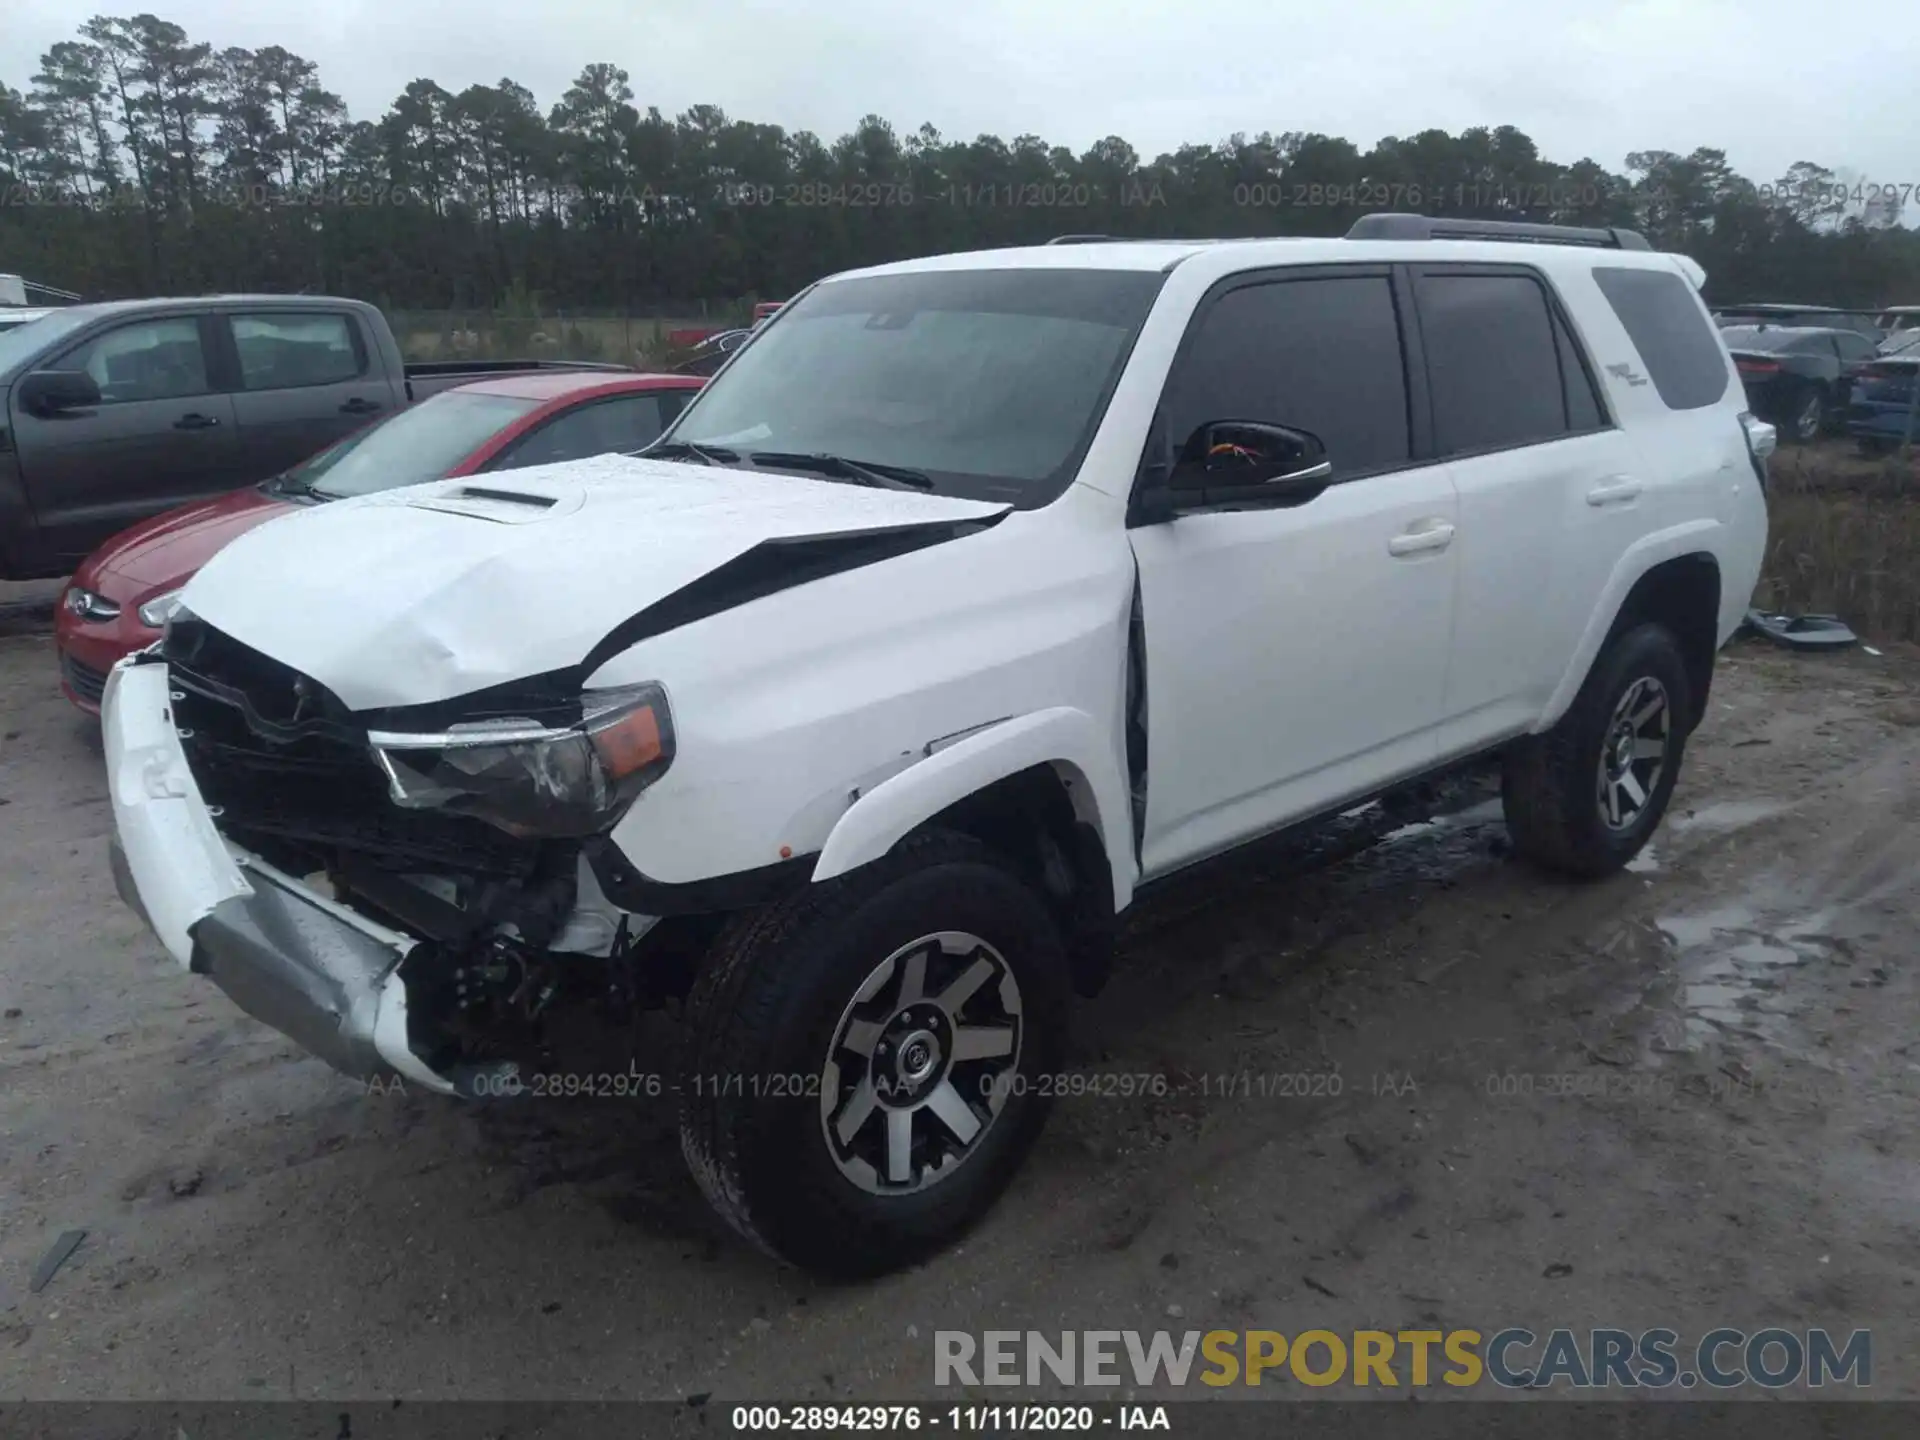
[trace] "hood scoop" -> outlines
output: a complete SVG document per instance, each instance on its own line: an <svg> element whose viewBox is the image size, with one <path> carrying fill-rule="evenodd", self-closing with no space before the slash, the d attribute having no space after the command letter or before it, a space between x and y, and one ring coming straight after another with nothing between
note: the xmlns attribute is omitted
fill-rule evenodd
<svg viewBox="0 0 1920 1440"><path fill-rule="evenodd" d="M465 516L496 523L519 524L569 513L578 507L583 498L578 492L564 499L553 495L494 486L462 484L407 498L406 503L415 508Z"/></svg>

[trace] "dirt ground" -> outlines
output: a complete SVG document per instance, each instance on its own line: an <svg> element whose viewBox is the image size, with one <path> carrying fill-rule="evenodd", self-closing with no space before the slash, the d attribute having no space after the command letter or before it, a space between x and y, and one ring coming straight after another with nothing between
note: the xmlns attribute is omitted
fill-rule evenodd
<svg viewBox="0 0 1920 1440"><path fill-rule="evenodd" d="M103 853L111 819L95 731L59 698L43 615L0 598L0 1387L8 1398L922 1398L931 1392L934 1329L1557 1327L1872 1327L1875 1398L1920 1396L1915 1344L1920 1308L1920 966L1920 654L1803 658L1742 643L1727 652L1667 824L1633 872L1592 887L1555 884L1512 864L1490 808L1398 831L1358 857L1305 875L1258 864L1182 887L1134 916L1114 983L1076 1018L1077 1068L1169 1077L1167 1096L1067 1100L1013 1191L963 1246L912 1272L866 1286L828 1286L773 1266L721 1230L684 1175L665 1102L506 1103L479 1109L420 1095L371 1098L176 969L114 896ZM58 1234L78 1227L85 1242L40 1294L27 1281ZM1297 1099L1258 1079L1301 1073L1339 1076L1338 1094Z"/></svg>

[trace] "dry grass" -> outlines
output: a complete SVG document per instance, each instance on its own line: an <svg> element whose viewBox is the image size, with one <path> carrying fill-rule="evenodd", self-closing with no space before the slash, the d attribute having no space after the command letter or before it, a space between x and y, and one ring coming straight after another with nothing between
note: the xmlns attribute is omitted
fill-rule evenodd
<svg viewBox="0 0 1920 1440"><path fill-rule="evenodd" d="M1864 637L1889 641L1920 640L1920 456L1903 469L1897 461L1858 458L1846 442L1835 441L1809 447L1784 449L1773 459L1770 473L1769 546L1755 603L1774 611L1837 614Z"/></svg>

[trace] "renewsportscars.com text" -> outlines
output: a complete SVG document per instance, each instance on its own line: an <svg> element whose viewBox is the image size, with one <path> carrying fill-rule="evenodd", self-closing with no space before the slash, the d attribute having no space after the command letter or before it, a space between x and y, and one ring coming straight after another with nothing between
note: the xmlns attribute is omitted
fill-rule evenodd
<svg viewBox="0 0 1920 1440"><path fill-rule="evenodd" d="M1479 1330L1308 1330L1289 1335L1273 1330L1154 1331L935 1331L935 1385L1004 1386L1250 1386L1290 1382L1311 1387L1496 1386L1512 1389L1659 1389L1871 1385L1871 1331L1856 1329L1839 1338L1825 1329L1712 1329L1688 1345L1674 1329L1554 1329L1541 1336L1517 1326L1485 1334Z"/></svg>

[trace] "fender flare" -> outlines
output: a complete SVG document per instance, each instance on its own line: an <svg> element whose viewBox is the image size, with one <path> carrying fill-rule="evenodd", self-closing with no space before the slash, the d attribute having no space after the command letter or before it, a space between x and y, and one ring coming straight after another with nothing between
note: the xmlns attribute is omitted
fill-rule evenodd
<svg viewBox="0 0 1920 1440"><path fill-rule="evenodd" d="M1541 733L1551 728L1569 710L1634 586L1652 569L1668 560L1704 553L1718 558L1724 527L1718 519L1701 518L1645 536L1628 548L1616 562L1570 662L1531 733ZM1716 615L1716 634L1721 626Z"/></svg>
<svg viewBox="0 0 1920 1440"><path fill-rule="evenodd" d="M910 831L947 808L999 780L1040 765L1052 765L1065 784L1078 817L1096 828L1106 848L1116 911L1130 903L1135 876L1127 786L1111 742L1090 714L1073 707L1053 707L1004 720L968 735L884 781L849 807L830 831L811 876L814 883L833 878L883 856Z"/></svg>

